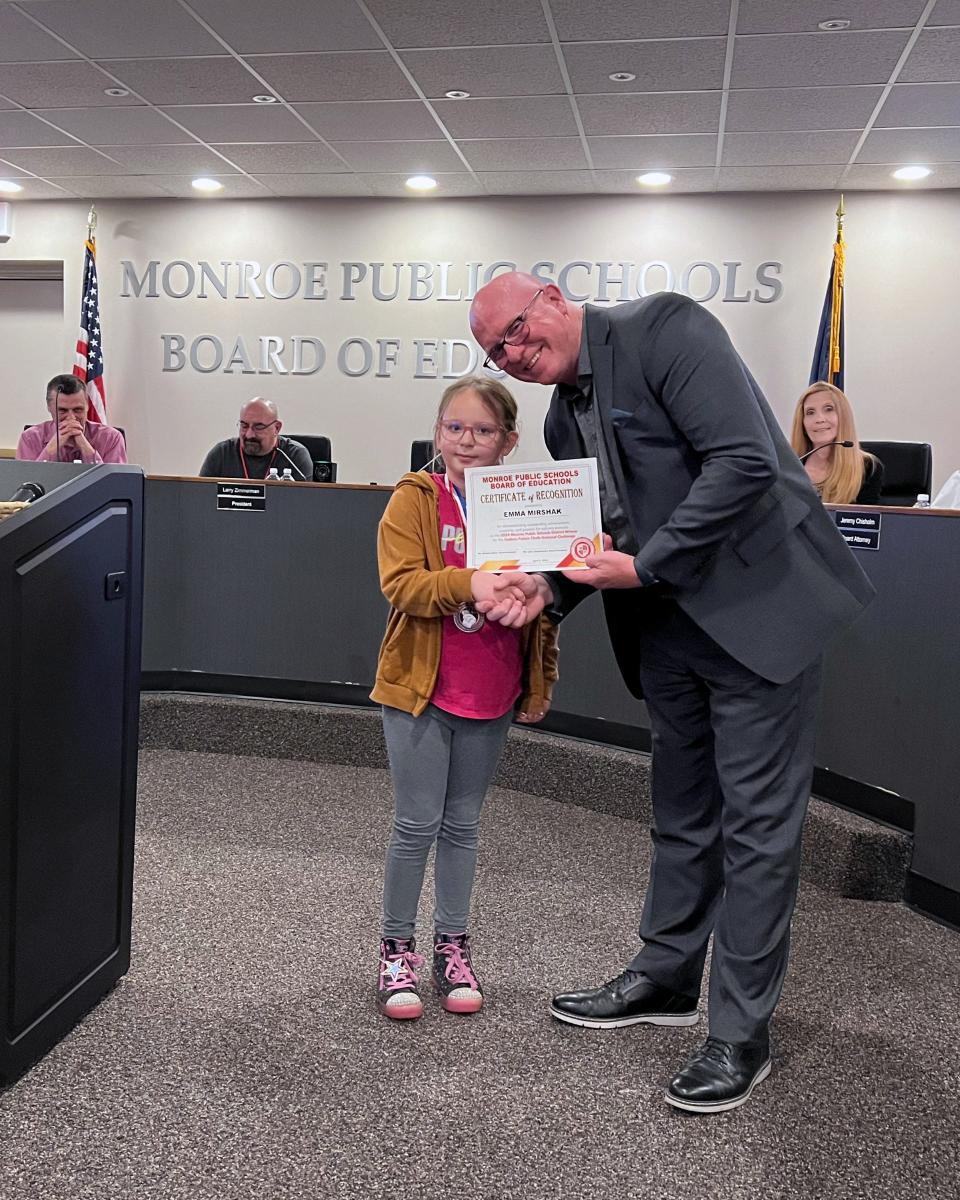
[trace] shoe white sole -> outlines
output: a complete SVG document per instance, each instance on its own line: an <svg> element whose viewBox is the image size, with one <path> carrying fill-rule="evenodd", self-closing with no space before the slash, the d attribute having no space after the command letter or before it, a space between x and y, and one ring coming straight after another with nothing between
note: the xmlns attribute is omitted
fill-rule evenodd
<svg viewBox="0 0 960 1200"><path fill-rule="evenodd" d="M679 1109L694 1113L718 1113L732 1110L744 1104L749 1098L755 1087L769 1076L773 1064L769 1058L766 1063L760 1067L746 1091L741 1095L731 1100L720 1102L697 1103L683 1100L671 1095L668 1089L663 1095L667 1103Z"/></svg>
<svg viewBox="0 0 960 1200"><path fill-rule="evenodd" d="M684 1014L650 1014L620 1018L600 1019L582 1018L555 1008L551 1005L549 1009L551 1015L560 1021L584 1028L603 1030L621 1028L643 1023L668 1027L689 1027L697 1024L699 1020L699 1012Z"/></svg>

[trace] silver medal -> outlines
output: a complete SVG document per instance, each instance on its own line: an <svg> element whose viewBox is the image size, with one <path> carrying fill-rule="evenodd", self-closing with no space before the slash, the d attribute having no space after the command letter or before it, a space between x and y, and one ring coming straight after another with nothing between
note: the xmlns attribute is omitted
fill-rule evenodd
<svg viewBox="0 0 960 1200"><path fill-rule="evenodd" d="M457 629L465 633L477 633L485 623L485 615L477 612L471 603L462 603L453 615L453 620Z"/></svg>

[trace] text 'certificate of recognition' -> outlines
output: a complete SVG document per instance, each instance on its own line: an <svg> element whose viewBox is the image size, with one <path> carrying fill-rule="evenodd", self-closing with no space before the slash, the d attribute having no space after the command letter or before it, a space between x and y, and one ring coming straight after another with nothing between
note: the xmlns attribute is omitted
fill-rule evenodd
<svg viewBox="0 0 960 1200"><path fill-rule="evenodd" d="M583 560L602 549L600 506L596 458L545 463L465 469L467 507L467 566L486 571L518 570L529 571L586 569Z"/></svg>

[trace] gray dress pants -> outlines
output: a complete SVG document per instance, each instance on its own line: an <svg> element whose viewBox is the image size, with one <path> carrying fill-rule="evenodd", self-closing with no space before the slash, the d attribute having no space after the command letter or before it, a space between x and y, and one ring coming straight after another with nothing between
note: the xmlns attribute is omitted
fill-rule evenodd
<svg viewBox="0 0 960 1200"><path fill-rule="evenodd" d="M731 1042L762 1041L781 991L788 959L790 926L798 882L802 831L812 777L820 666L818 662L784 685L768 682L736 662L673 603L665 600L654 619L640 631L641 676L653 734L653 860L639 931L644 944L630 965L662 985L692 996L699 995L708 939L714 935L709 992L709 1034Z"/></svg>

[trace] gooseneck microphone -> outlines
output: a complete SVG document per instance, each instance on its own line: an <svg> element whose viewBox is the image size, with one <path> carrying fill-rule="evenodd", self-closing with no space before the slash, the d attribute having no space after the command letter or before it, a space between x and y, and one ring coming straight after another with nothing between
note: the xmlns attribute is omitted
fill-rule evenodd
<svg viewBox="0 0 960 1200"><path fill-rule="evenodd" d="M9 499L10 502L21 503L31 503L46 494L46 490L41 484L31 481L26 481L20 485Z"/></svg>
<svg viewBox="0 0 960 1200"><path fill-rule="evenodd" d="M290 457L282 448L278 438L276 449L288 462L301 478L304 481L308 481L305 475L302 471Z"/></svg>
<svg viewBox="0 0 960 1200"><path fill-rule="evenodd" d="M802 464L807 458L828 446L838 445L848 449L854 447L854 442L850 440L840 440L829 442L810 450L799 457Z"/></svg>

